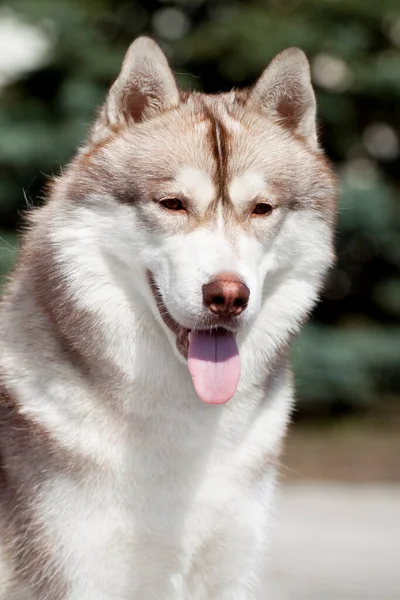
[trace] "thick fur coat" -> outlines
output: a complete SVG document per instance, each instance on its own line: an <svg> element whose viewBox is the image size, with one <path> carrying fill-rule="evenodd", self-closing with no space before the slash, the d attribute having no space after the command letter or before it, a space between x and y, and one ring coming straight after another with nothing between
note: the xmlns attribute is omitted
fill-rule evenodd
<svg viewBox="0 0 400 600"><path fill-rule="evenodd" d="M307 61L300 49L287 49L272 61L253 88L214 96L179 91L163 53L153 41L141 37L132 44L87 141L60 178L53 182L47 203L30 216L31 225L23 237L19 260L6 288L0 314L0 600L252 600L266 598L265 561L271 524L277 460L292 404L292 385L287 349L314 305L333 258L332 242L335 213L335 180L317 141L315 103ZM219 349L229 341L232 354L204 362L194 351L212 339ZM205 297L211 281L220 290ZM209 386L212 372L220 397Z"/></svg>

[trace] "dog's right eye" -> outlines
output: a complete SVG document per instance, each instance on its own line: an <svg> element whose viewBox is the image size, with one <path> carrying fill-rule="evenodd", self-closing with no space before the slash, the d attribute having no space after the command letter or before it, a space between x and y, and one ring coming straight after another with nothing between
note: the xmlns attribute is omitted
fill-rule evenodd
<svg viewBox="0 0 400 600"><path fill-rule="evenodd" d="M161 205L168 210L173 211L183 211L186 209L185 208L181 200L177 198L167 198L160 201Z"/></svg>

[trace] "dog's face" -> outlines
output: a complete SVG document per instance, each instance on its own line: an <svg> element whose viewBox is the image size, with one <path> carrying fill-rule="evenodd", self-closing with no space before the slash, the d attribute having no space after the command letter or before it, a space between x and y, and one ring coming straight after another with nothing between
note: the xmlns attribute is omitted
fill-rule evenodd
<svg viewBox="0 0 400 600"><path fill-rule="evenodd" d="M299 281L290 298L280 300L293 303L293 313L297 319L295 304L299 303L298 318L304 318L303 294L307 286L307 310L316 295L324 274L332 260L332 229L335 189L332 173L317 145L315 125L315 100L310 81L308 63L299 50L286 51L274 59L252 90L212 96L179 93L165 58L155 43L141 37L130 47L121 72L95 125L90 142L78 159L86 199L92 196L95 209L102 210L103 248L125 274L136 278L139 272L145 275L140 284L143 296L163 325L174 347L186 357L191 335L212 330L226 342L215 345L213 350L235 354L230 345L233 332L248 331L261 315L268 320L268 300L280 286L282 278ZM200 344L195 353L211 350L203 340Z"/></svg>

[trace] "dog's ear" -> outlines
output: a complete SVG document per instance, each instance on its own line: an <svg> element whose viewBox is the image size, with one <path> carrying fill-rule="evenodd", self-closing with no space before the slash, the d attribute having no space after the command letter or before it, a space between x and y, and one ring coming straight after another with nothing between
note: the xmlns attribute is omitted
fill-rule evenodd
<svg viewBox="0 0 400 600"><path fill-rule="evenodd" d="M120 73L110 90L105 103L92 130L91 142L97 142L121 125L132 121L139 122L154 116L177 105L179 101L179 92L172 72L165 56L161 49L152 39L145 37L139 37L130 46L125 56Z"/></svg>
<svg viewBox="0 0 400 600"><path fill-rule="evenodd" d="M304 53L299 48L289 48L277 55L267 67L251 91L248 101L248 105L251 109L262 110L303 138L312 149L318 149L316 125L316 102L311 80L309 63Z"/></svg>

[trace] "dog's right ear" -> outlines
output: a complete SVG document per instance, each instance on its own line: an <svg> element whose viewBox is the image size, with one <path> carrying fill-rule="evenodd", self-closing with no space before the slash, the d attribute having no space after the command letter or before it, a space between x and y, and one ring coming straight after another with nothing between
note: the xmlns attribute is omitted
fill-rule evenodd
<svg viewBox="0 0 400 600"><path fill-rule="evenodd" d="M90 142L97 143L120 126L132 122L141 122L178 105L179 99L179 92L172 72L165 56L161 49L152 39L145 37L139 37L130 46L125 56L120 73L110 90L105 103L92 130Z"/></svg>

